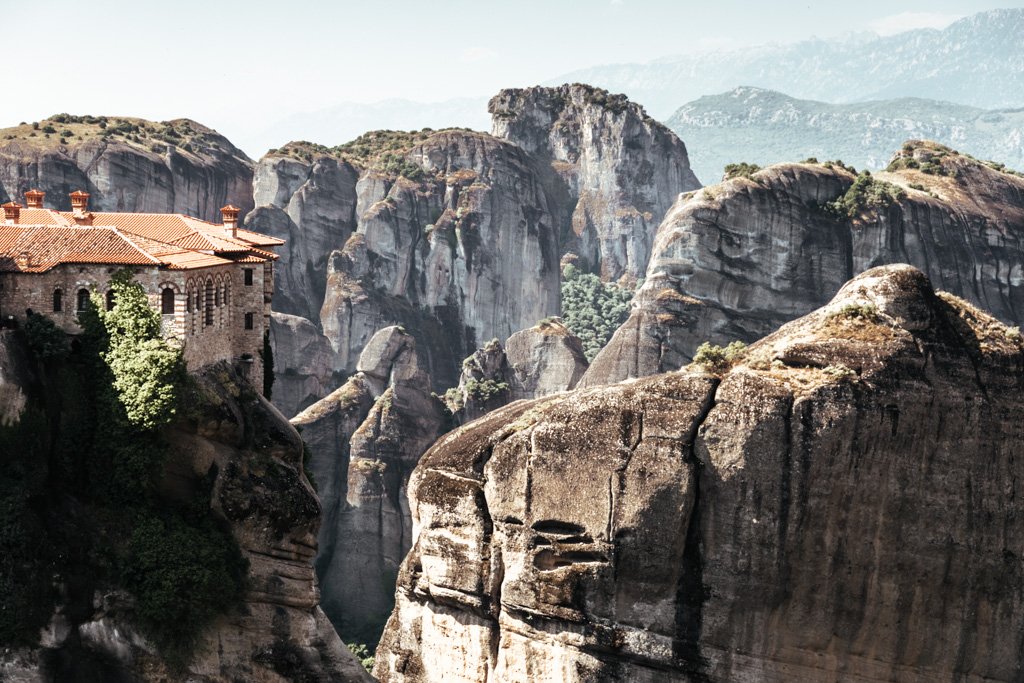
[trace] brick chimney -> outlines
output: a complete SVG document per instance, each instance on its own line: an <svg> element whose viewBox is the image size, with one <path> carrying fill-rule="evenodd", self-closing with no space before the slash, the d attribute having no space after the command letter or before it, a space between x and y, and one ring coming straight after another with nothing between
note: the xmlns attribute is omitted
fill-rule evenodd
<svg viewBox="0 0 1024 683"><path fill-rule="evenodd" d="M26 204L27 208L36 208L40 209L43 208L43 201L46 193L34 188L26 192L25 195Z"/></svg>
<svg viewBox="0 0 1024 683"><path fill-rule="evenodd" d="M9 202L2 205L4 213L4 222L7 224L18 224L19 221L21 205L15 202Z"/></svg>
<svg viewBox="0 0 1024 683"><path fill-rule="evenodd" d="M229 204L220 209L223 220L223 227L225 235L232 238L237 238L239 208Z"/></svg>
<svg viewBox="0 0 1024 683"><path fill-rule="evenodd" d="M91 225L92 215L88 210L88 201L91 194L78 190L69 194L72 208L72 217L78 225Z"/></svg>

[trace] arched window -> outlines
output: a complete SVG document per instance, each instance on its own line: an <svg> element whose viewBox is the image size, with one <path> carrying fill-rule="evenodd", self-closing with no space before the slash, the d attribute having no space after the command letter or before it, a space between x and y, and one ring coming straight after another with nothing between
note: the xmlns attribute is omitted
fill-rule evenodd
<svg viewBox="0 0 1024 683"><path fill-rule="evenodd" d="M105 300L106 306L106 310L108 311L112 310L115 304L115 298L114 291L111 289L106 292Z"/></svg>
<svg viewBox="0 0 1024 683"><path fill-rule="evenodd" d="M161 296L161 313L165 315L172 314L175 312L175 293L174 289L168 287L163 289Z"/></svg>
<svg viewBox="0 0 1024 683"><path fill-rule="evenodd" d="M191 290L186 291L186 313L191 313L193 310L193 295Z"/></svg>
<svg viewBox="0 0 1024 683"><path fill-rule="evenodd" d="M222 303L221 292L221 286L217 285L215 289L215 306L220 307Z"/></svg>
<svg viewBox="0 0 1024 683"><path fill-rule="evenodd" d="M53 295L53 312L63 312L62 290L58 288L54 290Z"/></svg>
<svg viewBox="0 0 1024 683"><path fill-rule="evenodd" d="M211 326L214 321L214 312L213 308L214 304L214 287L211 280L207 280L205 288L204 315L204 325Z"/></svg>
<svg viewBox="0 0 1024 683"><path fill-rule="evenodd" d="M88 308L90 297L88 289L84 288L80 288L77 292L76 305L76 312L85 312Z"/></svg>
<svg viewBox="0 0 1024 683"><path fill-rule="evenodd" d="M229 304L230 294L230 282L224 284L224 297L223 295L224 304L227 305Z"/></svg>

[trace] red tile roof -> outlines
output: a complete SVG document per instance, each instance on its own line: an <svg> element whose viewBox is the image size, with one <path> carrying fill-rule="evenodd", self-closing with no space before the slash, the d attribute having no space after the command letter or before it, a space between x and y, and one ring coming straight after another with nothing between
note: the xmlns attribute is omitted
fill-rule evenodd
<svg viewBox="0 0 1024 683"><path fill-rule="evenodd" d="M283 240L245 230L238 230L234 237L222 226L179 214L127 213L91 213L91 225L78 225L71 213L29 207L21 210L17 225L0 223L0 271L42 272L62 263L134 265L156 265L171 269L195 269L238 262L255 263L278 259L277 255L263 248L284 244ZM29 254L29 263L25 264L20 254Z"/></svg>

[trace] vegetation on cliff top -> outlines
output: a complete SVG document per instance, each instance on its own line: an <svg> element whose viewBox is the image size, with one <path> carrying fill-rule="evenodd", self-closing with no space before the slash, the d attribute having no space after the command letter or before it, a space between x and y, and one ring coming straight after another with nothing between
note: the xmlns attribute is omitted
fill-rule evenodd
<svg viewBox="0 0 1024 683"><path fill-rule="evenodd" d="M848 219L856 218L866 211L883 209L905 198L907 193L901 188L891 183L876 179L867 171L863 171L857 177L846 193L825 205L825 209L839 218Z"/></svg>
<svg viewBox="0 0 1024 683"><path fill-rule="evenodd" d="M188 119L180 119L158 122L132 117L119 117L65 114L61 113L33 123L23 122L17 126L0 130L0 145L12 140L40 148L50 147L56 144L68 146L91 140L107 142L119 141L153 153L162 154L172 149L198 154L218 152L244 156L221 136L214 131Z"/></svg>

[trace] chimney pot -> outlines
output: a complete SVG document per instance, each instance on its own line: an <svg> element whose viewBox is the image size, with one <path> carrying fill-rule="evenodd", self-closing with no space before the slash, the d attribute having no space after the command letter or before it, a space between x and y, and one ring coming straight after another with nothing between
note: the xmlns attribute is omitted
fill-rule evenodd
<svg viewBox="0 0 1024 683"><path fill-rule="evenodd" d="M32 188L24 194L27 208L43 208L43 201L46 193L41 191L36 188Z"/></svg>
<svg viewBox="0 0 1024 683"><path fill-rule="evenodd" d="M221 208L224 230L226 235L233 238L237 238L238 218L240 212L239 208L230 204Z"/></svg>
<svg viewBox="0 0 1024 683"><path fill-rule="evenodd" d="M69 194L72 207L72 216L78 225L87 225L91 224L91 215L88 211L89 193L78 190Z"/></svg>
<svg viewBox="0 0 1024 683"><path fill-rule="evenodd" d="M18 224L19 221L21 205L15 202L9 202L2 205L4 212L4 222L7 224Z"/></svg>

